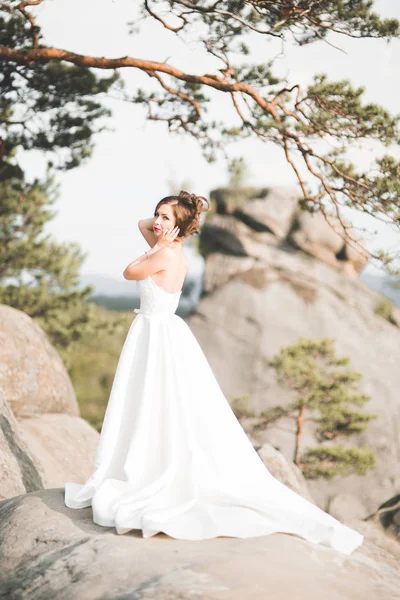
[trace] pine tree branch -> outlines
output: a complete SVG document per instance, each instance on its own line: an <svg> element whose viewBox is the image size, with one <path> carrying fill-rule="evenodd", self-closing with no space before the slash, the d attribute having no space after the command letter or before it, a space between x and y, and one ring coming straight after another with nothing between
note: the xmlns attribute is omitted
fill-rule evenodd
<svg viewBox="0 0 400 600"><path fill-rule="evenodd" d="M360 90L352 90L345 82L329 83L322 77L304 93L299 85L283 88L270 99L262 88L277 82L267 68L261 65L234 67L229 60L230 42L247 30L282 37L284 27L318 28L313 34L323 38L321 31L332 30L346 34L396 37L399 29L394 20L382 21L370 11L370 4L361 0L354 7L347 1L336 23L327 8L337 9L331 0L315 1L284 0L276 2L265 0L245 0L234 12L226 1L199 4L189 0L171 1L169 14L183 18L181 26L173 27L156 12L156 3L144 0L143 11L175 34L191 23L187 16L203 20L210 33L204 42L206 50L224 63L219 75L187 73L167 63L126 56L117 58L95 57L58 48L39 46L38 29L28 8L41 4L44 0L31 0L12 5L1 2L0 7L9 12L18 11L30 22L34 46L28 49L24 40L15 47L0 46L0 62L31 68L53 62L67 63L86 69L112 70L135 67L156 80L166 95L158 97L142 93L133 101L147 105L149 119L166 122L170 130L192 134L206 148L224 149L224 140L254 134L264 142L271 142L281 147L302 191L303 208L322 213L326 221L345 242L363 256L382 261L382 252L365 249L343 217L343 207L350 206L373 217L396 226L400 225L400 212L392 183L395 173L382 177L379 168L377 177L370 177L370 173L356 175L351 167L337 159L339 151L326 155L312 146L320 140L333 140L342 144L361 139L378 139L385 145L399 140L398 121L379 108L372 105L362 106L359 101ZM215 141L209 134L216 125L202 122L206 99L198 88L208 88L229 94L241 124L240 128L225 129L222 125L217 133L224 139ZM237 96L243 100L248 114L240 107ZM386 165L387 169L395 172L395 165ZM162 107L169 109L166 115L161 113ZM261 20L270 27L259 27ZM174 80L177 85L171 85L167 78ZM384 256L387 263L394 260ZM218 27L223 28L216 37Z"/></svg>

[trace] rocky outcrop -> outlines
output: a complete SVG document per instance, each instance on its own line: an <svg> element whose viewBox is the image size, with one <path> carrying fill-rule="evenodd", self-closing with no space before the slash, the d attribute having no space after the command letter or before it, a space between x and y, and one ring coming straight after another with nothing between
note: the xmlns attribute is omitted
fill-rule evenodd
<svg viewBox="0 0 400 600"><path fill-rule="evenodd" d="M341 269L351 276L356 276L366 264L366 258L357 248L357 246L344 240L344 228L338 219L329 218L329 224L321 213L317 213L301 212L296 218L288 237L290 243L311 255L336 268ZM350 229L349 234L354 237L354 233Z"/></svg>
<svg viewBox="0 0 400 600"><path fill-rule="evenodd" d="M349 275L356 276L365 265L367 260L365 255L357 244L357 236L348 223L341 222L334 216L325 217L320 212L312 213L300 209L297 190L281 188L219 188L212 191L210 195L215 207L214 213L209 215L201 233L201 243L203 254L208 255L212 252L219 252L233 256L254 256L254 241L257 241L257 234L268 234L263 236L269 245L274 245L298 248L341 271L345 272ZM349 236L345 236L344 225ZM240 227L241 223L248 227Z"/></svg>
<svg viewBox="0 0 400 600"><path fill-rule="evenodd" d="M78 406L70 379L59 356L40 327L25 313L7 306L0 305L0 494L0 500L47 487L61 486L67 481L83 482L88 478L92 469L99 434L87 423L80 418Z"/></svg>
<svg viewBox="0 0 400 600"><path fill-rule="evenodd" d="M161 533L146 540L138 530L119 536L114 530L97 526L92 522L92 509L74 510L65 508L62 489L53 489L17 497L0 504L1 569L0 574L0 599L22 600L119 599L186 600L193 597L208 600L224 598L231 600L278 598L305 600L361 599L376 600L396 598L400 587L400 545L386 537L375 524L361 522L348 523L365 535L364 543L349 556L322 545L313 544L297 536L281 533L246 539L223 537L193 542L175 539Z"/></svg>
<svg viewBox="0 0 400 600"><path fill-rule="evenodd" d="M44 413L61 413L79 416L79 410L74 390L61 359L44 332L30 316L23 312L6 305L0 305L0 376L1 388L16 417L21 418L27 418Z"/></svg>
<svg viewBox="0 0 400 600"><path fill-rule="evenodd" d="M378 505L397 493L400 488L400 396L400 372L398 368L400 341L400 330L393 321L382 318L377 310L383 297L370 289L354 276L362 264L358 256L354 256L333 237L325 240L324 235L310 232L308 216L304 216L292 207L294 212L284 209L285 217L275 231L268 205L270 197L277 208L276 197L283 194L282 190L253 192L254 200L245 195L245 207L241 207L237 189L233 204L229 208L229 196L219 191L219 204L224 209L209 215L201 231L200 244L205 258L204 293L197 308L187 321L205 353L226 397L230 400L238 396L248 396L250 410L257 413L276 405L286 405L292 396L277 383L275 374L267 363L283 346L295 342L300 336L315 338L330 337L334 339L338 355L350 357L351 367L362 374L361 390L371 397L364 409L379 416L371 422L366 430L348 442L352 445L367 446L376 453L376 468L365 476L338 477L331 481L320 480L307 482L311 493L323 510L327 510L334 495L349 495L355 500L348 503L350 514L362 517L374 511ZM294 459L295 423L282 419L257 436L258 445L268 442L281 451L288 460ZM303 448L316 444L310 426L303 433ZM299 233L311 241L314 249L302 250ZM337 499L336 510L342 511L346 504ZM324 258L329 250L336 262ZM253 220L242 218L243 213L253 216ZM296 233L297 239L296 247L291 241ZM265 203L264 219L261 201ZM316 259L318 245L320 258Z"/></svg>

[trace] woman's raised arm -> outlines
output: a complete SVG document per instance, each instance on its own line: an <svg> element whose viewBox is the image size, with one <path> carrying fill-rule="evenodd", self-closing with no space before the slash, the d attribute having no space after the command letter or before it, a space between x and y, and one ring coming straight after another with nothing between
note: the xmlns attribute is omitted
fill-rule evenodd
<svg viewBox="0 0 400 600"><path fill-rule="evenodd" d="M157 237L154 232L153 227L153 218L146 219L142 219L138 221L138 226L140 231L150 247L154 247L157 242Z"/></svg>
<svg viewBox="0 0 400 600"><path fill-rule="evenodd" d="M174 253L172 247L174 240L179 233L179 227L176 226L169 230L165 230L162 235L157 241L153 248L146 252L138 258L131 262L125 269L123 273L123 278L130 280L139 280L165 269L169 264Z"/></svg>

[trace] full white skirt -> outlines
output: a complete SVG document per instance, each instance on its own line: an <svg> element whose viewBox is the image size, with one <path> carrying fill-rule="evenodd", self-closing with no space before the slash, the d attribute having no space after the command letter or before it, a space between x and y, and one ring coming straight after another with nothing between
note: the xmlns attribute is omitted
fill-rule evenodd
<svg viewBox="0 0 400 600"><path fill-rule="evenodd" d="M294 534L312 542L330 546L348 555L363 542L363 535L341 523L315 505L285 486L270 474L250 442L223 393L198 342L187 324L177 314L159 315L139 314L132 323L122 350L115 375L99 441L93 473L84 485L73 483L65 483L65 502L68 507L77 509L92 506L94 523L113 528L120 534L139 528L145 538L163 532L177 539L197 540L225 536L245 538L261 536L279 532Z"/></svg>

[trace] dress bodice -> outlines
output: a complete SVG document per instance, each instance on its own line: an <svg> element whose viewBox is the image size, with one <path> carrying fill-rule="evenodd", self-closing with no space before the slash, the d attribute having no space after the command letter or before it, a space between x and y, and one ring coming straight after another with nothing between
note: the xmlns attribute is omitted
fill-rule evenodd
<svg viewBox="0 0 400 600"><path fill-rule="evenodd" d="M175 293L168 292L154 282L155 281L149 276L143 279L137 281L138 285L140 297L140 309L134 309L134 312L141 314L152 315L173 314L177 310L182 289Z"/></svg>

